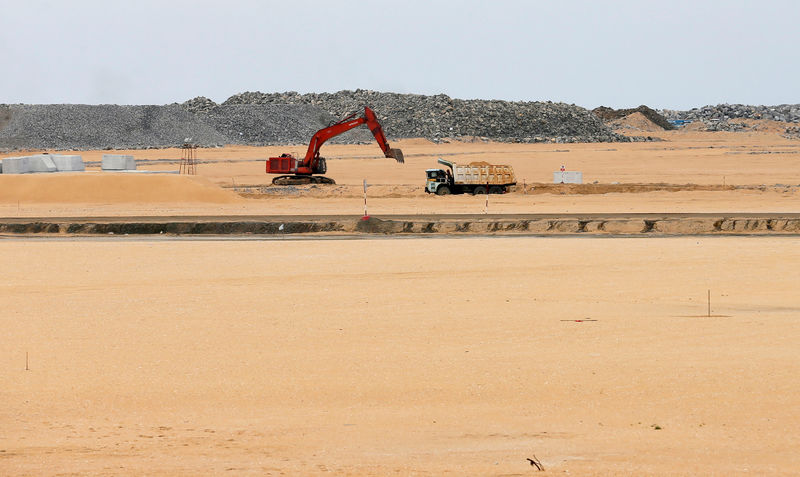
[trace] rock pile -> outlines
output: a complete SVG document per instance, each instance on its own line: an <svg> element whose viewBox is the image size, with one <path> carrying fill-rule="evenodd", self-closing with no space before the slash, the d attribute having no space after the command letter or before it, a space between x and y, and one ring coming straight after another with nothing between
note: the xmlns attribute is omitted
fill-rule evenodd
<svg viewBox="0 0 800 477"><path fill-rule="evenodd" d="M218 106L216 102L206 97L202 96L198 96L183 103L182 104L186 109L193 113L206 113L211 111Z"/></svg>
<svg viewBox="0 0 800 477"><path fill-rule="evenodd" d="M9 106L5 105L0 105L0 131L7 125L11 118L11 114Z"/></svg>
<svg viewBox="0 0 800 477"><path fill-rule="evenodd" d="M784 137L791 139L800 139L800 127L796 126L789 126L784 132Z"/></svg>
<svg viewBox="0 0 800 477"><path fill-rule="evenodd" d="M59 150L80 149L113 149L163 147L179 145L187 138L201 139L206 144L224 144L228 139L179 105L154 106L84 105L11 105L6 107L10 117L5 127L0 130L0 149L55 149Z"/></svg>
<svg viewBox="0 0 800 477"><path fill-rule="evenodd" d="M0 126L0 150L41 149L70 150L103 149L140 149L178 146L187 141L202 146L219 146L227 144L261 145L303 143L308 141L315 131L330 124L335 119L325 112L311 106L273 105L243 106L218 106L210 100L201 101L194 99L187 106L175 104L160 106L76 105L20 105L0 106L0 119L7 112L8 118L4 127ZM352 141L365 141L370 138L355 135L347 136Z"/></svg>
<svg viewBox="0 0 800 477"><path fill-rule="evenodd" d="M731 119L761 119L792 123L800 123L800 104L785 104L773 106L730 104L721 104L714 106L709 105L685 111L671 110L666 109L659 112L669 120L678 120L696 122L701 122L707 130L716 131L738 131L746 128L740 123L730 122Z"/></svg>
<svg viewBox="0 0 800 477"><path fill-rule="evenodd" d="M429 96L357 90L315 94L249 92L236 94L220 105L205 97L197 97L181 104L137 106L105 105L0 105L0 150L33 149L81 150L86 149L134 149L177 146L189 141L201 146L214 146L228 144L261 145L306 143L314 132L351 113L363 111L363 106L369 106L377 113L388 139L419 137L438 142L447 138L473 138L509 142L596 142L641 140L612 133L593 113L579 106L548 102L513 102L490 100L459 100L443 95ZM360 143L373 141L367 128L358 128L336 138L332 142Z"/></svg>
<svg viewBox="0 0 800 477"><path fill-rule="evenodd" d="M595 116L585 109L574 105L548 102L513 102L494 100L468 100L454 99L442 94L431 96L377 92L366 90L300 94L295 92L277 93L245 92L228 98L222 105L289 104L304 104L318 107L336 117L342 117L368 106L376 112L387 135L394 138L421 137L436 141L443 138L482 137L505 142L596 142L629 140L613 133Z"/></svg>
<svg viewBox="0 0 800 477"><path fill-rule="evenodd" d="M336 119L331 115L314 106L298 104L266 104L246 105L242 104L216 105L209 108L207 104L202 106L203 112L196 113L195 118L213 129L227 138L226 143L231 144L256 145L290 144L307 143L316 131L333 123ZM333 138L330 142L354 143L372 141L372 136L366 128L357 128L340 136Z"/></svg>

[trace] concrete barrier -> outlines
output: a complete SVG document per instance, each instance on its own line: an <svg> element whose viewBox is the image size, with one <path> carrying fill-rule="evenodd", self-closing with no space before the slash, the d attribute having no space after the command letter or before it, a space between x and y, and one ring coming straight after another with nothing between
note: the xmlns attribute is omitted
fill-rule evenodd
<svg viewBox="0 0 800 477"><path fill-rule="evenodd" d="M55 163L50 155L43 154L28 156L4 158L4 164L3 173L8 174L43 173L56 172L57 170Z"/></svg>
<svg viewBox="0 0 800 477"><path fill-rule="evenodd" d="M56 167L58 172L74 172L85 171L85 165L81 155L52 155L50 156Z"/></svg>
<svg viewBox="0 0 800 477"><path fill-rule="evenodd" d="M27 158L25 157L8 157L3 160L3 174L23 174L29 172Z"/></svg>
<svg viewBox="0 0 800 477"><path fill-rule="evenodd" d="M136 163L133 155L126 155L104 154L102 157L101 170L106 171L136 170Z"/></svg>
<svg viewBox="0 0 800 477"><path fill-rule="evenodd" d="M40 154L26 157L27 161L28 172L33 173L56 172L57 168L50 155L46 154Z"/></svg>

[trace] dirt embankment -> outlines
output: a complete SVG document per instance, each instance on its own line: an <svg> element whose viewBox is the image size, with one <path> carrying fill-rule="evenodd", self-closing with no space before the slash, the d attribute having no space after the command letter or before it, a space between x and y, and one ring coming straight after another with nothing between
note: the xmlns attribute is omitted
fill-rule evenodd
<svg viewBox="0 0 800 477"><path fill-rule="evenodd" d="M569 215L561 217L522 216L496 217L465 216L456 218L414 217L379 218L375 217L335 217L302 219L289 217L255 218L212 218L147 220L135 219L40 219L14 219L0 222L0 233L7 234L132 235L252 235L279 236L307 234L424 235L638 235L644 236L679 235L800 234L800 217L795 215L777 216L772 215L730 216L712 214L689 216L668 215L656 216L634 215L589 216Z"/></svg>
<svg viewBox="0 0 800 477"><path fill-rule="evenodd" d="M649 119L640 112L637 112L611 122L607 124L614 130L628 130L648 132L655 132L664 131L665 129Z"/></svg>
<svg viewBox="0 0 800 477"><path fill-rule="evenodd" d="M509 195L539 195L546 194L569 195L593 195L617 193L633 194L655 192L708 191L759 190L763 191L769 188L784 190L799 190L800 186L739 186L719 184L674 184L656 183L648 184L632 183L610 184L596 183L578 184L520 183L510 189ZM354 198L363 196L363 189L357 186L341 185L323 186L319 185L299 186L283 186L240 185L224 187L236 192L242 197L250 199L268 199L277 197L342 198ZM369 196L373 198L404 198L423 197L427 195L421 187L404 185L382 185L369 187Z"/></svg>

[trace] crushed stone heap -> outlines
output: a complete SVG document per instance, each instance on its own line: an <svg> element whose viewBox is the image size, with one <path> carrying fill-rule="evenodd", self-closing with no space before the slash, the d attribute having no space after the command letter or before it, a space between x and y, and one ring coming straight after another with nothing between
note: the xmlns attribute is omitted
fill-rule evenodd
<svg viewBox="0 0 800 477"><path fill-rule="evenodd" d="M185 138L203 138L209 143L225 142L226 138L179 105L155 106L85 105L58 104L50 105L20 105L0 105L0 117L4 109L9 117L6 125L0 129L0 149L56 149L60 150L103 149L138 149L174 146L183 142Z"/></svg>
<svg viewBox="0 0 800 477"><path fill-rule="evenodd" d="M363 111L365 105L376 111L388 139L423 138L438 142L447 138L475 137L504 142L598 142L639 140L615 134L588 110L574 105L548 102L513 102L494 100L461 100L442 95L429 96L357 90L316 94L246 92L234 95L220 105L205 97L196 97L181 104L157 105L90 105L68 104L32 105L0 105L0 150L50 149L61 150L111 149L135 149L173 147L189 141L200 146L303 144L318 130L353 112ZM372 142L369 130L358 128L336 138L331 142L346 143Z"/></svg>
<svg viewBox="0 0 800 477"><path fill-rule="evenodd" d="M542 102L514 102L495 100L470 100L454 99L442 94L432 96L378 92L365 90L301 94L295 92L277 93L245 92L229 97L222 106L240 104L305 104L315 106L338 118L367 106L376 111L385 131L390 138L420 137L436 141L441 139L474 136L507 142L598 142L628 140L611 132L598 118L582 107L562 103Z"/></svg>
<svg viewBox="0 0 800 477"><path fill-rule="evenodd" d="M719 104L714 106L708 105L686 111L672 110L666 109L659 112L669 120L677 120L691 122L701 122L708 131L736 131L744 128L741 124L728 122L732 119L749 119L758 120L762 119L790 123L800 123L800 104L784 104L771 106L732 104Z"/></svg>

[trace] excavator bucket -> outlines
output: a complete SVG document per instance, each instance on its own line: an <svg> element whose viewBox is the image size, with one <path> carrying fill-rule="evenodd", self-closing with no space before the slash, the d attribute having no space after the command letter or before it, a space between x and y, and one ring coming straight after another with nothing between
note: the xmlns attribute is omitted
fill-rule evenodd
<svg viewBox="0 0 800 477"><path fill-rule="evenodd" d="M390 148L387 154L386 155L387 158L393 158L399 163L404 163L404 157L403 153L401 149L394 148Z"/></svg>

